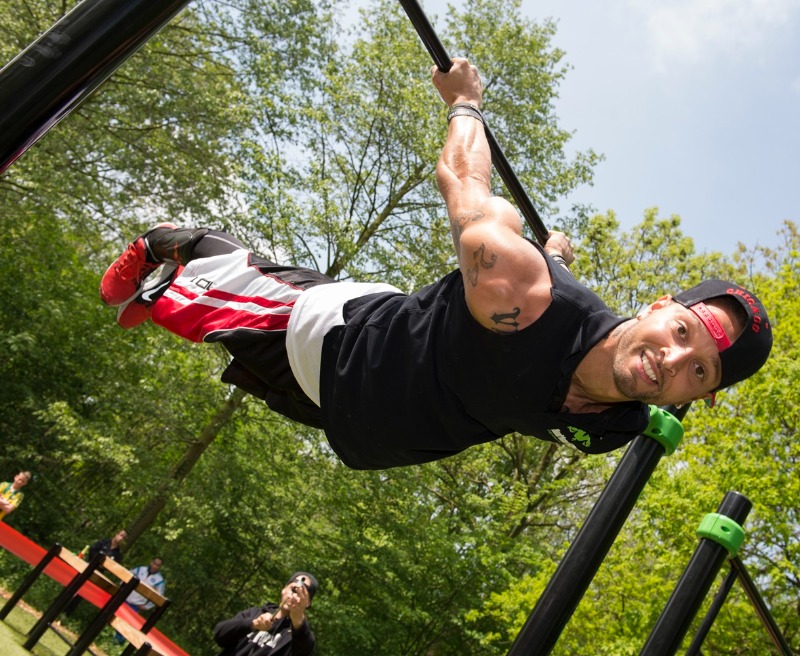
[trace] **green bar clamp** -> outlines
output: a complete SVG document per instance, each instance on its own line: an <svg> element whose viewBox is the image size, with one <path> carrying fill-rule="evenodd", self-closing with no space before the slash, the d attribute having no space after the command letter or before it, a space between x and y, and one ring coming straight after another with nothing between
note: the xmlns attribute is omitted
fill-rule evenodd
<svg viewBox="0 0 800 656"><path fill-rule="evenodd" d="M727 549L730 557L735 557L744 540L745 534L743 528L736 522L727 516L716 513L709 513L702 520L697 530L697 536L701 538L706 538L714 541Z"/></svg>
<svg viewBox="0 0 800 656"><path fill-rule="evenodd" d="M664 448L667 455L671 455L675 451L683 436L684 432L681 422L673 415L654 405L650 405L650 421L643 434L654 439Z"/></svg>

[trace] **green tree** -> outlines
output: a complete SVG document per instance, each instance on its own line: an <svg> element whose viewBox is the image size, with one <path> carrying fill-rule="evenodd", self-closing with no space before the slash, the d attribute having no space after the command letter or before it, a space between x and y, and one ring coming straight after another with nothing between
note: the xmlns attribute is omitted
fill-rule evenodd
<svg viewBox="0 0 800 656"><path fill-rule="evenodd" d="M234 3L198 3L157 36L92 97L0 178L0 310L4 396L0 401L1 464L31 463L38 474L17 525L38 540L79 546L126 524L142 534L128 556L136 561L164 555L173 607L161 626L192 653L211 653L209 630L217 620L275 596L291 570L308 568L323 582L311 616L323 653L460 654L504 653L620 455L584 458L565 448L513 435L439 463L384 472L353 472L340 464L320 432L290 422L217 382L228 356L217 349L186 344L150 325L125 333L111 324L112 313L96 301L97 282L112 253L145 224L164 219L226 227L266 255L312 266L339 278L386 279L405 289L418 288L454 266L444 209L431 177L445 130L444 109L429 81L430 62L397 3L375 1L349 31L337 23L340 6L311 1ZM560 653L636 653L695 543L693 514L713 510L732 480L756 500L748 557L789 636L797 633L797 535L792 412L783 387L795 374L794 336L787 329L773 359L780 368L722 395L723 412L693 411L687 423L692 437L658 473L559 645ZM486 79L486 115L514 167L545 217L559 196L590 179L596 153L564 154L569 135L557 122L552 105L566 69L551 42L555 25L522 20L514 0L480 0L450 12L443 35L451 53L472 57ZM579 210L561 220L576 238L580 256L575 272L622 313L634 314L644 302L713 273L744 279L759 267L754 254L743 250L729 263L719 254L698 254L676 217L660 218L653 208L638 227L622 234L613 213L589 217ZM788 325L796 307L780 299L796 297L796 230L787 225L786 243L765 259L778 265L752 281L777 307L776 326ZM9 0L2 52L11 55L56 18L53 7ZM720 621L720 644L740 622L749 638L759 632L737 600L728 626Z"/></svg>

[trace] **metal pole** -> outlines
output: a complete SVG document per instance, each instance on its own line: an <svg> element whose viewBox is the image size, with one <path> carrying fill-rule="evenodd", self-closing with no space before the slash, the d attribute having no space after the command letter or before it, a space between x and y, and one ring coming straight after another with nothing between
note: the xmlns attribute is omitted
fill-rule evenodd
<svg viewBox="0 0 800 656"><path fill-rule="evenodd" d="M69 602L86 582L90 579L92 575L102 562L104 558L103 554L98 553L87 565L83 572L76 572L74 576L30 630L27 635L27 639L22 647L30 652L47 629L55 620Z"/></svg>
<svg viewBox="0 0 800 656"><path fill-rule="evenodd" d="M743 587L747 596L754 608L765 629L773 642L780 652L782 656L793 656L793 652L779 629L766 605L758 591L743 562L737 555L730 560L732 571L738 575L739 580Z"/></svg>
<svg viewBox="0 0 800 656"><path fill-rule="evenodd" d="M100 634L104 627L109 624L116 611L136 588L140 582L139 578L133 577L128 581L121 584L116 593L112 595L81 634L68 652L66 656L81 656L85 653Z"/></svg>
<svg viewBox="0 0 800 656"><path fill-rule="evenodd" d="M61 551L61 545L56 542L37 564L32 571L28 573L13 595L9 599L0 611L0 620L5 619L10 612L23 596L36 581L48 565Z"/></svg>
<svg viewBox="0 0 800 656"><path fill-rule="evenodd" d="M520 182L488 125L484 123L486 137L489 144L493 163L535 236L542 246L546 243L549 232L530 199L522 187ZM437 67L443 72L447 72L452 66L451 59L435 32L417 0L399 0Z"/></svg>
<svg viewBox="0 0 800 656"><path fill-rule="evenodd" d="M709 538L701 538L693 555L642 650L639 656L671 656L678 650L691 623L708 592L722 565L729 555L725 546ZM741 525L749 514L752 504L746 497L736 492L727 492L717 512Z"/></svg>
<svg viewBox="0 0 800 656"><path fill-rule="evenodd" d="M186 5L190 0L84 0L23 51L0 71L0 174L53 126L81 103L127 59Z"/></svg>
<svg viewBox="0 0 800 656"><path fill-rule="evenodd" d="M736 571L731 569L716 594L709 609L706 614L687 651L685 656L701 656L700 650L704 641L708 634L712 625L723 605L737 577Z"/></svg>
<svg viewBox="0 0 800 656"><path fill-rule="evenodd" d="M630 445L568 550L509 651L508 656L544 656L551 651L594 577L659 461L665 452L665 448L651 437L639 434ZM680 420L688 410L688 405L679 410L673 407L668 410Z"/></svg>

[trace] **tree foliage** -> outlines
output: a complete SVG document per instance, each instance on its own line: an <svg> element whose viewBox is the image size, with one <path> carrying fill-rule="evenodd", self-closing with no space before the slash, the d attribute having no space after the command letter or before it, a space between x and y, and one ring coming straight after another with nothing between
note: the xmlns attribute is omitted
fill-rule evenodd
<svg viewBox="0 0 800 656"><path fill-rule="evenodd" d="M214 654L210 631L216 621L276 596L291 571L303 568L316 573L322 585L310 614L321 654L368 653L436 655L505 654L620 455L584 457L563 447L512 435L435 464L377 472L353 472L339 463L320 432L291 423L217 382L227 357L218 349L187 344L149 325L124 333L96 297L97 282L109 260L136 231L159 220L226 228L273 259L309 265L338 278L386 280L410 291L453 267L452 246L432 173L445 132L444 107L430 84L430 61L397 3L376 0L356 14L328 2L241 0L231 3L198 3L179 16L0 178L0 342L2 470L32 469L36 476L11 524L45 545L57 540L75 549L123 528L137 527L125 559L131 566L162 555L172 607L159 626L193 654ZM763 373L723 394L719 411L692 410L683 447L660 467L557 648L557 653L637 654L694 547L696 525L728 489L737 489L755 502L743 553L789 641L798 642L798 487L795 464L797 345L798 232L789 222L776 249L742 249L731 257L698 252L676 216L663 218L652 208L632 230L622 231L613 213L590 215L580 209L560 219L578 246L575 273L623 315L710 274L739 279L759 293L773 314L776 351ZM472 0L449 12L442 35L449 51L476 61L486 83L485 114L522 182L545 217L561 196L591 179L597 153L567 154L569 127L559 125L553 106L567 69L552 42L555 24L521 19L516 0ZM765 653L765 638L740 594L729 602L709 638L714 654ZM8 60L64 9L38 0L5 0L0 54ZM2 553L3 582L12 587L26 569Z"/></svg>

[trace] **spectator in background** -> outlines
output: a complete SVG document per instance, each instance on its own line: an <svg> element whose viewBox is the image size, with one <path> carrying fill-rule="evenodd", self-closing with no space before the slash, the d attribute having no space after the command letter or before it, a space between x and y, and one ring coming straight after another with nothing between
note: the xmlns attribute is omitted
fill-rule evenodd
<svg viewBox="0 0 800 656"><path fill-rule="evenodd" d="M218 656L307 656L313 652L315 644L315 637L309 626L304 612L310 605L318 586L317 580L308 572L295 572L282 590L279 604L268 602L261 606L248 608L229 619L218 623L213 630L214 639L223 649Z"/></svg>
<svg viewBox="0 0 800 656"><path fill-rule="evenodd" d="M14 478L12 482L3 482L0 486L0 522L21 504L24 496L20 490L30 482L32 475L29 471L20 471Z"/></svg>
<svg viewBox="0 0 800 656"><path fill-rule="evenodd" d="M129 570L139 581L156 590L159 594L164 595L165 587L165 579L161 571L163 560L161 557L154 557L151 561L149 565L143 565ZM127 598L125 603L129 606L137 613L151 610L156 605L134 590ZM115 632L114 641L118 644L123 644L126 640L119 632Z"/></svg>
<svg viewBox="0 0 800 656"><path fill-rule="evenodd" d="M88 550L88 555L86 559L90 561L96 554L101 553L106 556L111 558L118 563L122 563L123 557L121 550L121 546L127 538L127 532L121 529L117 534L110 538L102 538L91 545Z"/></svg>
<svg viewBox="0 0 800 656"><path fill-rule="evenodd" d="M151 560L150 565L143 565L130 570L132 574L142 582L157 591L159 594L164 595L165 587L165 579L161 572L163 561L161 557L156 557ZM154 606L154 604L134 590L127 598L126 603L132 607L137 613L143 610L151 610Z"/></svg>
<svg viewBox="0 0 800 656"><path fill-rule="evenodd" d="M117 534L112 537L103 538L90 545L87 550L79 555L89 562L99 553L111 558L118 563L122 563L123 555L121 551L121 546L127 538L127 534L125 530L120 530ZM72 615L80 604L81 596L75 595L65 608L64 612L68 615Z"/></svg>

